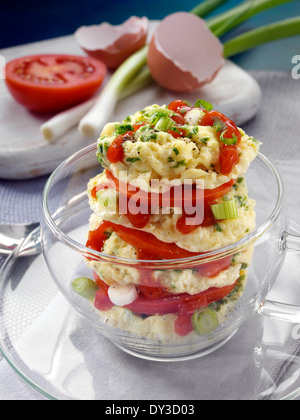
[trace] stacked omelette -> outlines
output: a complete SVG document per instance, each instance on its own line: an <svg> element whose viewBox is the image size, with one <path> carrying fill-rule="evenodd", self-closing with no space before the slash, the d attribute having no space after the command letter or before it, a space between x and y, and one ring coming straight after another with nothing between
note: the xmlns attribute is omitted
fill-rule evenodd
<svg viewBox="0 0 300 420"><path fill-rule="evenodd" d="M110 123L105 126L98 143L98 160L105 170L89 182L88 189L90 206L93 212L90 221L90 230L87 246L110 256L116 257L125 262L120 264L97 260L87 259L87 264L93 271L98 290L93 305L106 323L139 336L162 342L173 343L196 339L194 335L208 335L223 323L244 291L247 277L247 268L251 264L253 249L248 248L242 253L201 266L190 265L161 269L157 269L149 263L127 264L125 260L162 261L193 257L234 244L255 230L255 201L249 198L244 176L259 150L259 142L237 127L234 122L212 108L210 104L200 100L193 106L179 99L168 106L151 105L118 123ZM191 192L200 184L204 192L202 203L202 218L189 225L182 206L174 199L165 207L159 200L154 212L148 201L152 192L155 197L179 185L183 185L188 179ZM144 200L135 200L136 210L127 207L127 212L120 208L120 203L128 203L137 191Z"/></svg>

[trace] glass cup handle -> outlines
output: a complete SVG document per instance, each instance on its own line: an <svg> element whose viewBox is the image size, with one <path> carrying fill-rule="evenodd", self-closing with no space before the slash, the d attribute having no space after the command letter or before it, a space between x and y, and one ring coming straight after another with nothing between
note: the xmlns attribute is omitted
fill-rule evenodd
<svg viewBox="0 0 300 420"><path fill-rule="evenodd" d="M259 313L269 317L275 318L281 320L287 321L293 323L300 323L300 305L294 305L273 301L269 300L265 300L260 306L258 310ZM280 247L281 251L285 251L300 254L300 236L291 234L287 232L284 232L281 238L280 243Z"/></svg>

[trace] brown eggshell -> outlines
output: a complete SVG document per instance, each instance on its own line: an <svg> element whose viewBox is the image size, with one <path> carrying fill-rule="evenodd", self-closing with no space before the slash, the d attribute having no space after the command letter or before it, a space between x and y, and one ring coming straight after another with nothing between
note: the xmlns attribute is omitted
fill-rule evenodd
<svg viewBox="0 0 300 420"><path fill-rule="evenodd" d="M75 33L75 37L78 43L87 54L102 61L111 69L115 69L132 54L144 46L146 42L149 28L149 22L146 17L140 18L136 17L132 17L122 24L123 25L114 26L108 23L103 23L99 25L87 26L80 27Z"/></svg>
<svg viewBox="0 0 300 420"><path fill-rule="evenodd" d="M149 46L148 63L151 73L156 82L168 90L179 92L191 92L212 81L223 66L224 62L223 53L223 46L219 39L215 37L207 27L204 20L192 14L183 12L179 12L170 15L162 21L154 33Z"/></svg>

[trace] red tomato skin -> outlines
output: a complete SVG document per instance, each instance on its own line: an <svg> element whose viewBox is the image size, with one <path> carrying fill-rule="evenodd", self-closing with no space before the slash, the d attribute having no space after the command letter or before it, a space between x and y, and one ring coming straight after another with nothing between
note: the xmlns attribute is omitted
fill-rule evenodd
<svg viewBox="0 0 300 420"><path fill-rule="evenodd" d="M175 112L180 112L181 107L182 108L186 108L187 109L189 108L185 102L181 100L175 100L168 105L168 109Z"/></svg>
<svg viewBox="0 0 300 420"><path fill-rule="evenodd" d="M235 166L239 161L240 157L238 151L235 146L225 146L220 155L220 171L223 175L227 175L228 176L233 170Z"/></svg>
<svg viewBox="0 0 300 420"><path fill-rule="evenodd" d="M88 239L86 243L86 247L94 250L98 252L101 252L103 248L104 242L105 242L107 238L107 234L104 232L109 231L110 227L111 229L111 224L108 222L103 221L100 225L96 230L92 231L90 231L88 235Z"/></svg>
<svg viewBox="0 0 300 420"><path fill-rule="evenodd" d="M101 311L106 311L112 309L113 305L114 306L109 297L108 292L108 291L99 288L99 289L96 294L94 304L96 309L100 310Z"/></svg>
<svg viewBox="0 0 300 420"><path fill-rule="evenodd" d="M93 96L102 84L107 72L106 66L100 61L89 57L79 56L48 54L50 55L34 55L13 60L7 63L5 68L6 76L6 85L13 98L19 103L27 108L31 111L43 113L54 113L59 112L83 102ZM58 83L44 84L33 81L20 78L16 73L16 67L26 60L33 60L45 59L54 60L55 58L59 59L72 59L85 60L86 63L90 63L95 70L92 76L84 78L73 77L73 81L69 80L65 83L59 84Z"/></svg>
<svg viewBox="0 0 300 420"><path fill-rule="evenodd" d="M113 142L109 148L107 152L107 159L112 163L117 163L123 161L124 157L124 152L123 148L124 136L120 134Z"/></svg>

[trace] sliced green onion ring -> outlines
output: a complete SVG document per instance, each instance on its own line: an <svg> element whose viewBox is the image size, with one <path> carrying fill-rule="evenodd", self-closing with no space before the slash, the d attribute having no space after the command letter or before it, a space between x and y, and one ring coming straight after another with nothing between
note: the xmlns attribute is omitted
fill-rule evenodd
<svg viewBox="0 0 300 420"><path fill-rule="evenodd" d="M223 203L212 205L211 208L214 216L216 220L237 219L238 217L238 209L236 200L230 200L232 201L221 202Z"/></svg>
<svg viewBox="0 0 300 420"><path fill-rule="evenodd" d="M219 325L219 321L217 313L212 309L208 308L207 308L203 310L202 309L195 311L193 315L192 316L192 323L194 331L197 335L204 336L208 335L214 331L216 330L216 329Z"/></svg>
<svg viewBox="0 0 300 420"><path fill-rule="evenodd" d="M96 197L97 195L97 200L99 205L113 211L116 211L117 201L118 197L118 193L115 190L111 189L104 189L106 190L101 190L97 192Z"/></svg>
<svg viewBox="0 0 300 420"><path fill-rule="evenodd" d="M170 129L175 125L173 120L169 117L167 116L163 116L165 117L161 117L156 124L155 127L156 130L161 131L167 132Z"/></svg>
<svg viewBox="0 0 300 420"><path fill-rule="evenodd" d="M95 296L99 288L98 287L96 283L92 280L86 277L79 277L72 282L72 288L75 293L86 299L91 301L95 299Z"/></svg>

